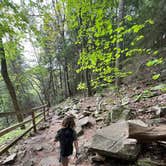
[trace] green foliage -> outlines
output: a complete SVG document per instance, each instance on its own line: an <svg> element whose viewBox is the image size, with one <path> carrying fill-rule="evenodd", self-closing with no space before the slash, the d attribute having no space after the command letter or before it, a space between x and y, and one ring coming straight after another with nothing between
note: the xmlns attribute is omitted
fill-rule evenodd
<svg viewBox="0 0 166 166"><path fill-rule="evenodd" d="M156 59L148 61L146 64L148 67L155 66L163 63L163 58L158 58L160 59Z"/></svg>
<svg viewBox="0 0 166 166"><path fill-rule="evenodd" d="M156 91L160 90L164 92L166 91L166 84L161 83L161 84L158 85L151 88L151 91Z"/></svg>
<svg viewBox="0 0 166 166"><path fill-rule="evenodd" d="M77 89L78 90L86 90L87 88L85 83L79 83Z"/></svg>
<svg viewBox="0 0 166 166"><path fill-rule="evenodd" d="M152 79L155 80L159 79L160 75L161 74L156 74L152 76Z"/></svg>
<svg viewBox="0 0 166 166"><path fill-rule="evenodd" d="M78 34L76 44L79 44L82 48L78 62L78 65L81 67L76 71L80 72L88 69L95 73L96 78L93 78L92 83L93 87L104 86L113 82L115 78L120 77L118 78L129 76L130 72L126 73L122 71L115 67L115 61L120 58L125 57L132 56L138 54L142 54L146 52L146 49L144 49L137 47L137 43L141 41L144 37L140 32L148 25L154 22L150 19L146 21L142 24L136 24L132 16L130 15L125 16L124 20L120 24L120 26L114 25L114 10L111 10L115 4L108 3L108 1L101 1L97 3L90 2L86 1L79 1L77 0L73 1L71 0L67 2L68 25L72 30L76 30ZM124 38L131 38L128 43L127 47L121 48L117 47L117 43L120 44L124 42ZM133 38L129 37L133 35ZM109 11L113 13L109 13Z"/></svg>

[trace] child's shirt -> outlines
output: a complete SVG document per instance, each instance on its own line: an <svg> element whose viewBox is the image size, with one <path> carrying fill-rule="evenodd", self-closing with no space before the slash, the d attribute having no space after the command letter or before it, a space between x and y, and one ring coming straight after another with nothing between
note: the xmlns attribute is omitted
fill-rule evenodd
<svg viewBox="0 0 166 166"><path fill-rule="evenodd" d="M63 128L57 131L57 135L55 137L55 141L59 141L60 143L60 150L61 156L65 157L71 155L73 152L73 142L78 139L77 138L76 131L74 129L70 128Z"/></svg>

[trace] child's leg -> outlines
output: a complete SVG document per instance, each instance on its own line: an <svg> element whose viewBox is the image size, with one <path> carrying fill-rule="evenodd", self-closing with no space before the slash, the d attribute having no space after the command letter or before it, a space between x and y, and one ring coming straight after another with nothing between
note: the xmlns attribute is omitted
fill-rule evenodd
<svg viewBox="0 0 166 166"><path fill-rule="evenodd" d="M63 157L62 160L62 166L68 166L69 159L67 158L69 157Z"/></svg>

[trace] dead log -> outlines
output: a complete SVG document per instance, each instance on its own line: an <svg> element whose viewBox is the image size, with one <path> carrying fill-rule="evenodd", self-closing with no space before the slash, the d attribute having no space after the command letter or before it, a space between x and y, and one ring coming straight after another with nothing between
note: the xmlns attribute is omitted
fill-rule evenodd
<svg viewBox="0 0 166 166"><path fill-rule="evenodd" d="M140 142L144 142L161 141L166 141L166 125L162 125L155 127L143 127L136 124L130 123L129 124L129 138L134 138L138 140Z"/></svg>

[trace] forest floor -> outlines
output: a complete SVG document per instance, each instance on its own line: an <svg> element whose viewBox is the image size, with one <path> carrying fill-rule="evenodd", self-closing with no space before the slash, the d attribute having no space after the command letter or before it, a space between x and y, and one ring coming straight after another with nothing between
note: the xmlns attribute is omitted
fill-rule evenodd
<svg viewBox="0 0 166 166"><path fill-rule="evenodd" d="M150 86L146 86L140 83L135 85L127 86L122 87L118 93L113 90L106 90L102 92L102 95L96 95L92 97L75 97L74 100L79 100L79 106L80 116L83 116L82 112L85 111L84 113L95 112L98 104L100 103L100 110L106 110L111 109L117 105L123 105L128 107L131 111L130 119L140 119L150 125L156 126L160 123L158 120L159 119L165 124L166 115L165 117L165 111L163 116L164 120L157 115L155 110L162 106L166 106L166 100L165 85ZM58 117L58 111L64 110L69 110L73 108L73 99L69 99L52 108L50 119L46 122L43 123L40 127L40 129L44 126L42 130L39 130L36 134L32 133L30 137L20 140L18 144L9 151L9 153L4 155L0 157L0 161L4 161L6 157L12 154L17 154L16 159L7 165L22 166L59 166L59 143L55 147L53 140L57 131L61 126L63 116L59 115ZM79 143L80 149L90 144L93 136L96 132L96 130L105 126L106 126L108 113L107 111L102 111L95 119L95 123L91 127L83 128L84 134L79 137ZM146 166L156 165L161 166L166 165L166 151L165 144L163 148L154 143L153 144L149 144L143 148L141 156L155 161ZM92 165L97 166L105 166L107 165L112 166L137 166L137 164L125 164L115 161L115 163L108 164L108 163L92 163L91 157L86 154L81 161L76 165L82 166L88 166ZM70 166L75 166L75 160L71 156ZM76 120L76 122L78 121L79 115ZM145 166L143 165L138 165L139 166Z"/></svg>

